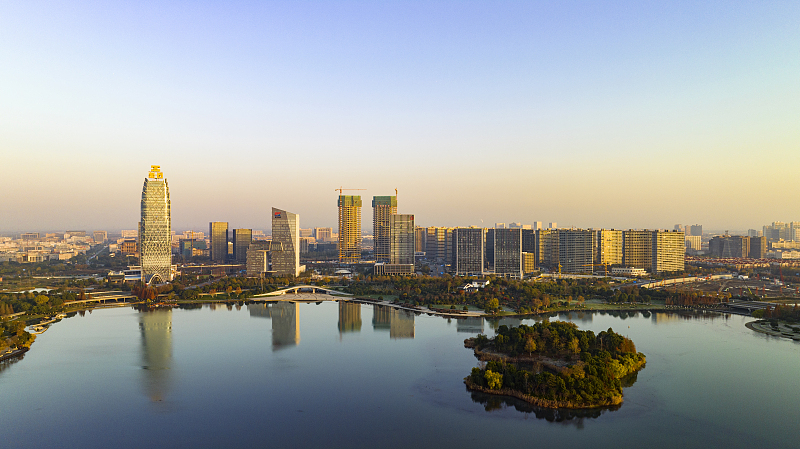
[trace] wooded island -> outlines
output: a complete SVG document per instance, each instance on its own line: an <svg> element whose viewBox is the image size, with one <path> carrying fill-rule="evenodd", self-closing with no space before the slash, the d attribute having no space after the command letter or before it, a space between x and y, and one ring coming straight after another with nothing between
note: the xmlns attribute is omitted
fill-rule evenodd
<svg viewBox="0 0 800 449"><path fill-rule="evenodd" d="M619 405L622 401L622 379L642 368L646 362L644 354L636 352L635 345L631 340L608 329L596 335L591 331L580 331L574 323L557 321L553 322L543 321L530 326L522 325L515 327L500 326L495 337L490 339L483 335L465 340L465 346L472 348L484 367L472 369L472 373L464 380L470 390L516 397L541 407L556 408L590 408Z"/></svg>

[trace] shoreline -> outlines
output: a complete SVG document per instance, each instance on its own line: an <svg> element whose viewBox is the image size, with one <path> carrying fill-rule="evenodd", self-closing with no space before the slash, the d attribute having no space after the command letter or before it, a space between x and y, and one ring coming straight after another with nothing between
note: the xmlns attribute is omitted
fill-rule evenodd
<svg viewBox="0 0 800 449"><path fill-rule="evenodd" d="M28 351L29 351L29 348L22 348L0 355L0 362L1 362L22 356L24 354Z"/></svg>
<svg viewBox="0 0 800 449"><path fill-rule="evenodd" d="M796 341L800 341L800 333L783 332L779 330L772 330L772 327L768 323L770 322L763 320L752 321L744 324L749 329L756 332L761 333L772 336L790 339Z"/></svg>
<svg viewBox="0 0 800 449"><path fill-rule="evenodd" d="M489 394L501 396L507 396L522 400L538 407L553 409L566 409L577 410L582 409L586 410L617 406L622 404L623 400L622 396L615 396L612 401L600 404L592 405L578 405L568 401L564 402L540 398L528 395L515 390L507 389L493 390L476 385L468 377L464 377L464 383L468 390Z"/></svg>

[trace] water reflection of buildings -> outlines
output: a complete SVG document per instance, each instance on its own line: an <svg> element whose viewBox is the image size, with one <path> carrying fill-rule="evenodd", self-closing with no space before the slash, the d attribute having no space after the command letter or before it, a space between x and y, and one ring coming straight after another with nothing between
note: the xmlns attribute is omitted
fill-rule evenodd
<svg viewBox="0 0 800 449"><path fill-rule="evenodd" d="M358 303L343 301L339 301L339 315L338 328L340 333L351 332L360 332L362 323L361 316L361 305Z"/></svg>
<svg viewBox="0 0 800 449"><path fill-rule="evenodd" d="M297 346L300 340L299 328L298 303L287 301L269 304L250 304L246 306L251 317L260 317L272 319L272 342L273 350L282 349L289 346Z"/></svg>
<svg viewBox="0 0 800 449"><path fill-rule="evenodd" d="M481 317L465 317L456 319L456 326L457 332L475 333L478 334L483 333L484 325L484 319Z"/></svg>
<svg viewBox="0 0 800 449"><path fill-rule="evenodd" d="M147 395L154 401L162 401L166 395L170 383L171 352L172 348L171 339L171 309L144 311L140 312L139 323L142 339L141 353L142 357L142 379Z"/></svg>
<svg viewBox="0 0 800 449"><path fill-rule="evenodd" d="M489 323L489 327L494 330L497 330L501 325L505 325L510 328L513 327L518 327L521 323L521 319L514 317L502 317L504 318L486 319Z"/></svg>
<svg viewBox="0 0 800 449"><path fill-rule="evenodd" d="M588 311L573 311L569 312L563 312L558 314L558 319L564 321L569 321L578 322L586 324L591 323L593 319L594 312Z"/></svg>
<svg viewBox="0 0 800 449"><path fill-rule="evenodd" d="M409 338L414 338L414 316L413 312L394 308L389 306L373 305L373 328L376 330L389 330L390 334L390 338L394 339Z"/></svg>
<svg viewBox="0 0 800 449"><path fill-rule="evenodd" d="M678 314L670 313L662 313L656 312L651 314L651 320L655 323L678 323L680 320Z"/></svg>

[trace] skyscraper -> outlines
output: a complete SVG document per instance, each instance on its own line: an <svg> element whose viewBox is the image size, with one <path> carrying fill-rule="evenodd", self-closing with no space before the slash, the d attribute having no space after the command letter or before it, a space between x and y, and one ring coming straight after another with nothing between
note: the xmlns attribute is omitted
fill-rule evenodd
<svg viewBox="0 0 800 449"><path fill-rule="evenodd" d="M426 230L426 258L431 261L435 261L444 262L447 254L447 234L451 232L451 228L439 227L428 227Z"/></svg>
<svg viewBox="0 0 800 449"><path fill-rule="evenodd" d="M672 272L684 271L685 237L684 232L654 230L652 240L653 244L652 251L652 270L655 273ZM749 239L745 238L745 243L749 245ZM748 252L743 252L745 258Z"/></svg>
<svg viewBox="0 0 800 449"><path fill-rule="evenodd" d="M623 262L625 266L644 269L653 273L684 271L685 234L681 232L658 230L630 230L623 232Z"/></svg>
<svg viewBox="0 0 800 449"><path fill-rule="evenodd" d="M362 201L360 195L340 195L338 198L338 225L339 227L338 240L339 262L358 262L361 258L361 211Z"/></svg>
<svg viewBox="0 0 800 449"><path fill-rule="evenodd" d="M508 229L495 229L493 246L494 250L494 269L497 276L509 277L521 279L523 276L522 241L522 228L510 228Z"/></svg>
<svg viewBox="0 0 800 449"><path fill-rule="evenodd" d="M247 249L252 241L252 229L233 229L233 258L237 264L244 264L247 260Z"/></svg>
<svg viewBox="0 0 800 449"><path fill-rule="evenodd" d="M416 226L415 231L415 252L422 252L426 251L427 241L426 242L427 236L427 229L423 227Z"/></svg>
<svg viewBox="0 0 800 449"><path fill-rule="evenodd" d="M640 268L648 271L652 271L653 234L650 230L628 230L623 232L623 264L627 267Z"/></svg>
<svg viewBox="0 0 800 449"><path fill-rule="evenodd" d="M483 275L485 248L485 228L455 228L453 231L453 245L454 251L452 268L456 275L477 276Z"/></svg>
<svg viewBox="0 0 800 449"><path fill-rule="evenodd" d="M390 252L391 248L390 241L390 217L397 212L397 196L374 196L372 202L373 214L374 253L377 262L389 262L391 257Z"/></svg>
<svg viewBox="0 0 800 449"><path fill-rule="evenodd" d="M415 262L415 239L414 214L394 214L390 216L389 224L390 234L390 264L409 264L413 265Z"/></svg>
<svg viewBox="0 0 800 449"><path fill-rule="evenodd" d="M272 241L273 245L280 242L281 250L276 252L273 247L272 258L272 270L278 275L283 275L298 276L301 271L299 260L299 244L300 236L299 215L272 207Z"/></svg>
<svg viewBox="0 0 800 449"><path fill-rule="evenodd" d="M169 191L167 182L160 170L160 166L151 166L151 169L144 181L141 203L141 220L139 224L140 261L143 280L148 283L157 282L166 282L172 280L171 259L171 221Z"/></svg>
<svg viewBox="0 0 800 449"><path fill-rule="evenodd" d="M601 264L607 264L607 266L616 265L621 265L623 262L623 232L620 230L612 230L602 229L597 232L598 240L596 263Z"/></svg>
<svg viewBox="0 0 800 449"><path fill-rule="evenodd" d="M561 272L566 273L592 273L592 265L595 259L596 243L596 231L577 229L560 229L557 231L558 237L558 262L561 266ZM558 268L554 265L554 269Z"/></svg>
<svg viewBox="0 0 800 449"><path fill-rule="evenodd" d="M210 256L212 261L220 263L224 263L226 260L228 252L228 222L210 222L209 229L209 233L211 241L211 252Z"/></svg>

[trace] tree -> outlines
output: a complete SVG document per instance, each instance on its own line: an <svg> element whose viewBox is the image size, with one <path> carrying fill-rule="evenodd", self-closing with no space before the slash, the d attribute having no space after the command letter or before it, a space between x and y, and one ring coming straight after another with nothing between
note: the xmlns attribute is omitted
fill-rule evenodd
<svg viewBox="0 0 800 449"><path fill-rule="evenodd" d="M525 349L525 351L529 352L529 356L533 354L531 353L536 351L537 347L536 343L532 335L528 335L527 338L524 349Z"/></svg>
<svg viewBox="0 0 800 449"><path fill-rule="evenodd" d="M502 383L503 375L499 373L496 373L492 371L487 369L484 375L487 382L488 387L494 390L498 390L502 387Z"/></svg>
<svg viewBox="0 0 800 449"><path fill-rule="evenodd" d="M486 309L487 313L496 311L499 307L499 302L497 298L492 298L487 302Z"/></svg>
<svg viewBox="0 0 800 449"><path fill-rule="evenodd" d="M581 352L579 340L574 337L568 342L567 346L568 350L573 353L577 354Z"/></svg>
<svg viewBox="0 0 800 449"><path fill-rule="evenodd" d="M39 295L34 298L34 300L37 305L42 305L46 304L49 300L50 299L48 296L44 295Z"/></svg>

